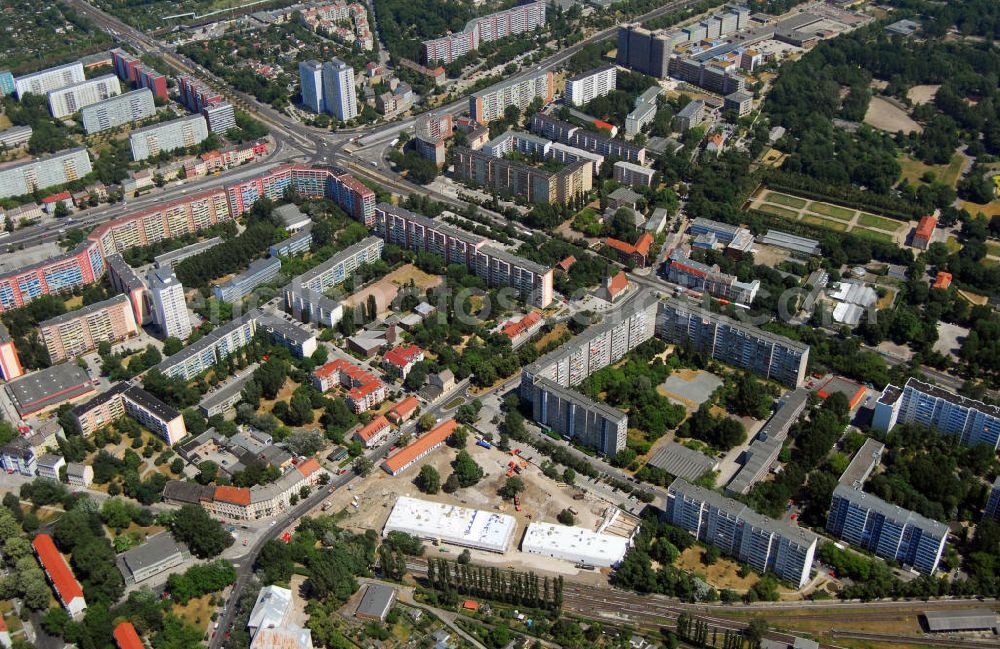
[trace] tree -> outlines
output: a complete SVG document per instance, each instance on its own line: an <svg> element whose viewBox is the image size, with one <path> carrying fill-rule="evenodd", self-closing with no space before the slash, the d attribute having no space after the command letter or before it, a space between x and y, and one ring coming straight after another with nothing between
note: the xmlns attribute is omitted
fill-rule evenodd
<svg viewBox="0 0 1000 649"><path fill-rule="evenodd" d="M358 476L363 477L368 476L374 467L373 461L364 456L359 456L354 461L352 465L353 470Z"/></svg>
<svg viewBox="0 0 1000 649"><path fill-rule="evenodd" d="M219 555L224 550L233 544L234 538L222 527L221 523L211 518L208 514L200 505L186 504L174 512L170 525L170 529L178 540L188 545L192 553L199 558L206 559Z"/></svg>
<svg viewBox="0 0 1000 649"><path fill-rule="evenodd" d="M569 509L562 509L557 516L557 520L562 524L569 526L575 525L575 517L572 512L569 511Z"/></svg>
<svg viewBox="0 0 1000 649"><path fill-rule="evenodd" d="M183 349L183 342L175 337L171 336L164 339L163 349L162 353L168 357L177 353Z"/></svg>
<svg viewBox="0 0 1000 649"><path fill-rule="evenodd" d="M107 526L119 532L129 526L132 520L132 507L120 499L116 498L111 498L104 502L101 511L101 515L102 519Z"/></svg>
<svg viewBox="0 0 1000 649"><path fill-rule="evenodd" d="M484 476L484 471L473 459L467 451L461 450L453 463L453 474L456 478L460 487L465 488L475 485Z"/></svg>
<svg viewBox="0 0 1000 649"><path fill-rule="evenodd" d="M458 564L465 565L471 563L471 552L466 547L460 554L457 560Z"/></svg>
<svg viewBox="0 0 1000 649"><path fill-rule="evenodd" d="M517 476L510 476L506 481L503 487L503 495L509 498L513 498L525 490L526 486L523 480Z"/></svg>
<svg viewBox="0 0 1000 649"><path fill-rule="evenodd" d="M571 468L566 468L563 472L562 477L563 481L567 484L572 486L575 482L576 476L576 472Z"/></svg>
<svg viewBox="0 0 1000 649"><path fill-rule="evenodd" d="M289 450L296 455L303 456L311 456L315 454L324 447L324 442L322 434L313 429L305 429L295 431L285 439L285 444Z"/></svg>
<svg viewBox="0 0 1000 649"><path fill-rule="evenodd" d="M467 444L468 436L467 429L458 426L448 438L448 444L454 448L459 449L463 449Z"/></svg>
<svg viewBox="0 0 1000 649"><path fill-rule="evenodd" d="M219 467L213 460L205 460L198 464L199 472L197 479L200 484L207 485L211 484L217 479Z"/></svg>
<svg viewBox="0 0 1000 649"><path fill-rule="evenodd" d="M766 619L759 617L755 617L750 622L748 626L744 631L744 636L748 641L752 647L760 647L762 640L769 629L769 625Z"/></svg>
<svg viewBox="0 0 1000 649"><path fill-rule="evenodd" d="M417 478L417 486L423 493L432 494L438 493L440 486L440 474L432 465L423 465Z"/></svg>
<svg viewBox="0 0 1000 649"><path fill-rule="evenodd" d="M419 418L418 422L418 426L421 431L426 432L430 430L434 427L437 422L435 417L429 413L425 413Z"/></svg>

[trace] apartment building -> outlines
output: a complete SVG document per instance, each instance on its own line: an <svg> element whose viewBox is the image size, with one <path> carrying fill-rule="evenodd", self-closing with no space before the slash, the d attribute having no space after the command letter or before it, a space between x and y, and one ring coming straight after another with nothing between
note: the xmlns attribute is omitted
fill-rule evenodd
<svg viewBox="0 0 1000 649"><path fill-rule="evenodd" d="M318 368L313 371L313 383L320 391L325 392L340 384L347 392L347 402L356 414L360 414L376 406L386 399L386 389L381 380L365 370L343 359L336 359Z"/></svg>
<svg viewBox="0 0 1000 649"><path fill-rule="evenodd" d="M747 115L752 111L753 105L753 94L743 91L738 91L725 96L723 109L726 111L734 111L738 117L743 117Z"/></svg>
<svg viewBox="0 0 1000 649"><path fill-rule="evenodd" d="M146 68L139 58L132 55L119 48L116 48L110 51L112 66L116 74L121 81L133 84L138 88L150 90L155 97L168 99L166 76L153 70Z"/></svg>
<svg viewBox="0 0 1000 649"><path fill-rule="evenodd" d="M313 236L312 238L311 226L307 226L289 237L269 247L269 253L272 257L291 256L297 255L308 251L311 247Z"/></svg>
<svg viewBox="0 0 1000 649"><path fill-rule="evenodd" d="M630 351L653 337L658 299L654 294L646 292L639 295L619 310L607 314L605 321L591 326L565 344L522 369L521 384L521 397L531 400L533 394L533 386L537 378L544 378L561 387L573 387L598 370L619 361Z"/></svg>
<svg viewBox="0 0 1000 649"><path fill-rule="evenodd" d="M88 235L88 239L99 244L100 249L106 257L120 253L132 247L147 246L168 239L195 233L202 229L233 218L228 205L226 191L220 187L201 192L176 200L152 206L123 216L99 225Z"/></svg>
<svg viewBox="0 0 1000 649"><path fill-rule="evenodd" d="M316 350L318 345L316 337L311 331L298 325L286 314L278 312L276 313L261 313L257 318L257 329L268 335L274 344L280 345L286 348L297 358L303 358L310 357Z"/></svg>
<svg viewBox="0 0 1000 649"><path fill-rule="evenodd" d="M116 343L136 335L140 332L129 299L126 295L119 294L107 300L101 301L41 322L38 326L52 363L58 363L71 358L75 358L89 351L96 349L100 342Z"/></svg>
<svg viewBox="0 0 1000 649"><path fill-rule="evenodd" d="M322 74L324 102L327 111L344 122L354 119L359 114L355 83L355 74L352 67L337 57L323 64Z"/></svg>
<svg viewBox="0 0 1000 649"><path fill-rule="evenodd" d="M984 511L984 519L989 518L997 522L1000 522L1000 476L994 482L992 486L986 507Z"/></svg>
<svg viewBox="0 0 1000 649"><path fill-rule="evenodd" d="M80 111L82 124L85 132L89 135L141 120L155 115L155 105L153 93L147 88L143 88L112 97L84 107Z"/></svg>
<svg viewBox="0 0 1000 649"><path fill-rule="evenodd" d="M418 363L423 361L425 357L422 349L413 344L409 344L393 348L384 354L384 358L383 367L391 374L405 380L410 370Z"/></svg>
<svg viewBox="0 0 1000 649"><path fill-rule="evenodd" d="M378 415L367 424L358 429L354 435L367 449L376 448L386 441L391 430L388 419L382 415Z"/></svg>
<svg viewBox="0 0 1000 649"><path fill-rule="evenodd" d="M62 151L26 161L15 161L0 166L0 198L26 195L58 185L62 185L89 175L93 170L90 158L86 148L79 147Z"/></svg>
<svg viewBox="0 0 1000 649"><path fill-rule="evenodd" d="M93 283L103 276L105 269L104 259L98 245L91 241L84 241L71 251L5 274L0 276L0 311L20 307L43 295L62 293L76 289Z"/></svg>
<svg viewBox="0 0 1000 649"><path fill-rule="evenodd" d="M27 93L38 95L46 95L49 91L84 81L85 77L84 68L80 61L46 69L18 77L14 79L14 88L19 101Z"/></svg>
<svg viewBox="0 0 1000 649"><path fill-rule="evenodd" d="M344 197L336 192L334 178L340 179L343 183L343 173L335 173L329 169L292 164L285 164L272 169L266 174L226 187L230 205L230 210L234 217L245 214L259 198L267 198L276 202L282 199L286 190L290 188L303 198L332 198L343 208L357 218L354 206L343 204Z"/></svg>
<svg viewBox="0 0 1000 649"><path fill-rule="evenodd" d="M527 133L511 130L507 130L482 146L479 151L491 156L501 158L515 152L531 157L546 158L553 142L544 138Z"/></svg>
<svg viewBox="0 0 1000 649"><path fill-rule="evenodd" d="M665 520L688 531L700 541L714 545L727 554L761 572L771 571L781 579L799 588L809 582L818 539L814 534L789 523L768 518L756 513L743 504L678 478L668 487Z"/></svg>
<svg viewBox="0 0 1000 649"><path fill-rule="evenodd" d="M73 84L49 91L47 95L50 111L53 116L60 119L72 115L84 107L98 103L121 93L121 88L118 78L111 73L82 81Z"/></svg>
<svg viewBox="0 0 1000 649"><path fill-rule="evenodd" d="M85 613L87 606L81 586L65 559L57 549L51 537L45 533L40 533L33 539L32 544L38 560L49 581L52 585L58 599L72 619L80 620Z"/></svg>
<svg viewBox="0 0 1000 649"><path fill-rule="evenodd" d="M5 381L11 381L23 375L24 371L20 361L16 346L5 325L0 322L0 377Z"/></svg>
<svg viewBox="0 0 1000 649"><path fill-rule="evenodd" d="M656 317L656 335L669 343L689 345L717 360L794 387L800 386L804 381L808 362L809 346L710 311L690 301L677 298L669 298L661 302Z"/></svg>
<svg viewBox="0 0 1000 649"><path fill-rule="evenodd" d="M22 146L30 141L33 131L32 126L15 126L0 131L0 147L4 147L10 149Z"/></svg>
<svg viewBox="0 0 1000 649"><path fill-rule="evenodd" d="M610 252L614 253L618 256L620 263L639 268L646 266L648 261L651 247L654 242L654 237L648 232L643 232L637 239L635 243L629 243L610 237L606 240L606 244Z"/></svg>
<svg viewBox="0 0 1000 649"><path fill-rule="evenodd" d="M447 64L472 51L477 50L482 43L490 42L512 35L534 30L546 23L546 3L542 0L538 0L469 20L462 31L426 41L422 45L422 56L425 63L443 62Z"/></svg>
<svg viewBox="0 0 1000 649"><path fill-rule="evenodd" d="M616 89L617 70L616 66L608 64L586 71L566 80L565 97L566 102L575 106L583 106L598 97L605 96Z"/></svg>
<svg viewBox="0 0 1000 649"><path fill-rule="evenodd" d="M198 144L207 138L209 134L207 122L203 115L199 114L180 118L138 129L130 133L129 139L133 160L140 161L157 155L162 152L191 147Z"/></svg>
<svg viewBox="0 0 1000 649"><path fill-rule="evenodd" d="M256 328L256 318L259 312L253 311L220 326L175 354L165 359L155 367L166 376L188 380L192 379L227 357L233 352L246 346L252 341Z"/></svg>
<svg viewBox="0 0 1000 649"><path fill-rule="evenodd" d="M328 196L334 200L348 215L370 228L374 225L374 209L376 201L376 193L363 183L346 172L335 172L330 175L327 187Z"/></svg>
<svg viewBox="0 0 1000 649"><path fill-rule="evenodd" d="M628 186L639 186L652 187L656 171L652 168L639 165L625 161L616 161L613 167L613 177L615 181Z"/></svg>
<svg viewBox="0 0 1000 649"><path fill-rule="evenodd" d="M350 278L358 267L364 264L372 263L380 259L384 245L382 239L374 237L367 237L361 241L337 253L331 258L307 272L294 278L286 288L286 295L291 291L305 289L322 292L345 281Z"/></svg>
<svg viewBox="0 0 1000 649"><path fill-rule="evenodd" d="M206 121L207 126L209 133L225 134L231 129L236 127L235 109L232 104L226 101L217 101L203 107L201 112Z"/></svg>
<svg viewBox="0 0 1000 649"><path fill-rule="evenodd" d="M537 113L532 117L531 130L548 138L572 147L607 157L614 157L624 161L642 165L645 161L646 152L645 148L599 133L582 128L575 125L541 113Z"/></svg>
<svg viewBox="0 0 1000 649"><path fill-rule="evenodd" d="M438 167L442 167L446 161L445 140L452 135L454 126L452 117L449 113L441 112L432 112L418 116L415 125L415 149L421 156L434 162Z"/></svg>
<svg viewBox="0 0 1000 649"><path fill-rule="evenodd" d="M542 100L544 106L553 100L554 93L553 76L552 72L544 72L533 76L474 93L469 98L470 105L469 109L471 118L481 124L486 124L495 119L502 117L507 107L514 106L521 110L525 109L536 97Z"/></svg>
<svg viewBox="0 0 1000 649"><path fill-rule="evenodd" d="M1000 408L956 394L934 385L910 378L902 388L891 384L886 386L876 403L872 424L875 429L889 431L898 423L917 424L936 430L943 434L954 436L959 443L970 446L984 444L996 450L1000 444Z"/></svg>
<svg viewBox="0 0 1000 649"><path fill-rule="evenodd" d="M925 574L933 574L936 570L947 542L948 528L944 523L929 519L916 513L888 503L877 497L845 484L839 484L834 490L826 526L826 530L839 539L869 551L880 557L908 565Z"/></svg>
<svg viewBox="0 0 1000 649"><path fill-rule="evenodd" d="M23 476L32 477L36 476L38 465L38 457L34 450L26 439L18 436L0 447L0 468L11 474L16 473Z"/></svg>
<svg viewBox="0 0 1000 649"><path fill-rule="evenodd" d="M717 264L710 265L691 259L685 247L674 248L668 257L668 264L666 268L666 276L669 281L697 292L705 293L722 300L746 306L751 304L760 288L760 281L742 282L735 276L722 272Z"/></svg>
<svg viewBox="0 0 1000 649"><path fill-rule="evenodd" d="M679 131L684 132L690 129L701 125L705 119L705 103L700 100L694 100L687 103L674 117L674 127Z"/></svg>
<svg viewBox="0 0 1000 649"><path fill-rule="evenodd" d="M570 388L563 387L543 377L536 377L531 385L532 417L534 421L558 434L572 439L577 442L595 448L599 453L611 457L626 447L628 420L627 414L610 406L593 400Z"/></svg>
<svg viewBox="0 0 1000 649"><path fill-rule="evenodd" d="M198 113L205 107L218 101L222 101L223 97L200 80L186 75L181 75L177 80L179 99L188 109L194 113Z"/></svg>
<svg viewBox="0 0 1000 649"><path fill-rule="evenodd" d="M320 292L305 288L286 287L285 294L286 305L296 317L306 322L316 322L321 323L327 327L334 327L343 317L343 305L338 301L328 298Z"/></svg>
<svg viewBox="0 0 1000 649"><path fill-rule="evenodd" d="M810 392L805 389L798 389L783 397L779 402L778 408L766 423L758 432L751 443L742 454L741 467L726 486L726 492L733 495L747 495L756 483L763 479L777 460L791 427L804 411L808 403Z"/></svg>
<svg viewBox="0 0 1000 649"><path fill-rule="evenodd" d="M555 172L513 160L496 157L482 150L477 151L462 147L454 147L455 173L460 178L477 185L487 187L503 195L519 197L536 204L566 203L582 193L588 192L592 187L592 164L584 161L569 163L562 169Z"/></svg>
<svg viewBox="0 0 1000 649"><path fill-rule="evenodd" d="M300 81L301 93L303 104L313 112L318 114L326 112L326 107L323 94L323 87L322 64L315 60L301 61L298 66Z"/></svg>
<svg viewBox="0 0 1000 649"><path fill-rule="evenodd" d="M173 337L183 340L187 339L191 334L192 329L184 294L184 288L170 267L151 270L147 275L146 284L151 305L152 319L159 329L163 337Z"/></svg>
<svg viewBox="0 0 1000 649"><path fill-rule="evenodd" d="M380 202L375 209L375 232L388 243L416 252L427 252L443 257L446 264L461 263L484 279L489 286L509 286L516 289L521 299L535 306L545 308L553 300L553 270L488 244L486 239L399 207Z"/></svg>
<svg viewBox="0 0 1000 649"><path fill-rule="evenodd" d="M72 415L83 435L88 436L126 414L134 418L142 425L158 435L169 445L175 444L187 435L187 430L181 413L141 388L128 382L120 382L109 390L80 405L73 408Z"/></svg>
<svg viewBox="0 0 1000 649"><path fill-rule="evenodd" d="M281 264L279 257L268 257L251 262L247 270L228 281L222 284L214 286L213 293L216 299L230 304L239 302L257 287L273 280L279 275Z"/></svg>

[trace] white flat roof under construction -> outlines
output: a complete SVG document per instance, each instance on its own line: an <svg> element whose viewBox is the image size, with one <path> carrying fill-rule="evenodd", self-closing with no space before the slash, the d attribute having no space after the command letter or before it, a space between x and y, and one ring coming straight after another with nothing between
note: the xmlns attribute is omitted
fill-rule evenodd
<svg viewBox="0 0 1000 649"><path fill-rule="evenodd" d="M543 523L530 523L527 528L521 547L524 552L602 567L612 567L622 560L630 544L630 539L623 537L597 533L583 528Z"/></svg>
<svg viewBox="0 0 1000 649"><path fill-rule="evenodd" d="M508 515L399 496L384 528L383 535L393 531L401 531L425 539L437 539L450 544L501 553L506 551L516 529L516 520Z"/></svg>

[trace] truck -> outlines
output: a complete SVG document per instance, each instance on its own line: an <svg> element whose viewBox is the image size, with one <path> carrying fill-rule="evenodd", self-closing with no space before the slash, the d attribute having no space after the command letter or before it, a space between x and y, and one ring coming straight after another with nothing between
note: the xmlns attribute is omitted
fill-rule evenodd
<svg viewBox="0 0 1000 649"><path fill-rule="evenodd" d="M491 449L492 445L488 442L481 438L477 438L476 443L477 445L486 449Z"/></svg>

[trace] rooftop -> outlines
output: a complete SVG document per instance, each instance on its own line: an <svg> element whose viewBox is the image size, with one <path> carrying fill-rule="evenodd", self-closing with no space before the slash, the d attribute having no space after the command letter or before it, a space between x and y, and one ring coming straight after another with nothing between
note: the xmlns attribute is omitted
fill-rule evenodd
<svg viewBox="0 0 1000 649"><path fill-rule="evenodd" d="M164 360L155 367L165 373L169 369L181 364L189 358L200 355L224 338L247 323L253 321L259 316L260 311L254 310L223 325L216 328L212 332Z"/></svg>
<svg viewBox="0 0 1000 649"><path fill-rule="evenodd" d="M690 480L694 480L700 477L708 471L714 470L717 465L717 461L697 451L688 448L680 444L670 441L659 447L649 459L648 463L667 472L672 476L684 478Z"/></svg>
<svg viewBox="0 0 1000 649"><path fill-rule="evenodd" d="M39 328L54 326L72 321L78 318L110 308L122 305L129 306L129 298L123 294L118 294L108 299L88 305L76 310L68 312L41 322L38 324Z"/></svg>
<svg viewBox="0 0 1000 649"><path fill-rule="evenodd" d="M258 595L246 626L251 629L257 629L273 627L281 627L285 622L292 605L292 591L275 585L270 585L261 589Z"/></svg>
<svg viewBox="0 0 1000 649"><path fill-rule="evenodd" d="M491 245L485 245L479 248L479 252L490 256L538 275L544 275L552 270L551 269L533 261L509 252L499 247Z"/></svg>
<svg viewBox="0 0 1000 649"><path fill-rule="evenodd" d="M458 545L469 546L497 552L505 552L516 528L516 522L513 516L401 496L396 501L385 525L384 534L394 531L404 531L425 538L433 538Z"/></svg>
<svg viewBox="0 0 1000 649"><path fill-rule="evenodd" d="M876 512L901 526L908 525L919 528L925 536L931 536L937 538L944 538L948 533L948 526L940 521L934 520L912 511L890 503L878 497L844 484L838 484L833 493L834 498L840 497L860 508Z"/></svg>
<svg viewBox="0 0 1000 649"><path fill-rule="evenodd" d="M123 621L116 626L113 632L114 639L118 649L146 649L135 628L131 622Z"/></svg>
<svg viewBox="0 0 1000 649"><path fill-rule="evenodd" d="M771 229L759 240L761 243L778 247L805 254L814 255L819 254L819 242L815 240L797 236L785 232Z"/></svg>
<svg viewBox="0 0 1000 649"><path fill-rule="evenodd" d="M335 254L331 258L299 276L292 281L293 286L303 285L322 275L331 269L372 246L381 246L382 240L377 237L370 236Z"/></svg>
<svg viewBox="0 0 1000 649"><path fill-rule="evenodd" d="M377 583L369 583L366 588L355 614L361 616L383 619L394 601L397 593L393 587Z"/></svg>
<svg viewBox="0 0 1000 649"><path fill-rule="evenodd" d="M998 628L997 614L993 610L985 608L978 608L974 609L962 609L943 611L928 611L923 613L929 631L933 632L956 631L964 631L994 629Z"/></svg>
<svg viewBox="0 0 1000 649"><path fill-rule="evenodd" d="M444 442L454 431L458 427L458 423L453 419L448 419L421 436L385 460L385 466L392 474L397 472L420 457L431 448Z"/></svg>
<svg viewBox="0 0 1000 649"><path fill-rule="evenodd" d="M129 291L145 288L145 284L132 267L128 265L120 254L115 254L107 257L106 262L109 268L113 270L121 279Z"/></svg>
<svg viewBox="0 0 1000 649"><path fill-rule="evenodd" d="M863 483L874 468L879 464L881 456L884 450L884 444L872 438L867 438L861 448L856 452L849 465L840 476L839 483L860 489Z"/></svg>
<svg viewBox="0 0 1000 649"><path fill-rule="evenodd" d="M27 375L7 384L7 389L19 413L24 416L95 391L86 372L73 362L66 362Z"/></svg>
<svg viewBox="0 0 1000 649"><path fill-rule="evenodd" d="M630 538L599 533L580 527L557 525L541 522L533 522L528 525L522 543L522 550L537 554L546 554L550 552L570 553L584 563L596 566L614 566L622 560L630 544Z"/></svg>
<svg viewBox="0 0 1000 649"><path fill-rule="evenodd" d="M39 560L43 566L59 598L64 604L68 604L75 599L84 597L82 589L65 559L59 552L50 536L45 533L40 533L33 539L33 545Z"/></svg>
<svg viewBox="0 0 1000 649"><path fill-rule="evenodd" d="M122 557L129 570L133 573L157 564L168 558L178 554L183 554L185 550L173 537L169 532L161 532L150 537L141 545L125 552Z"/></svg>

